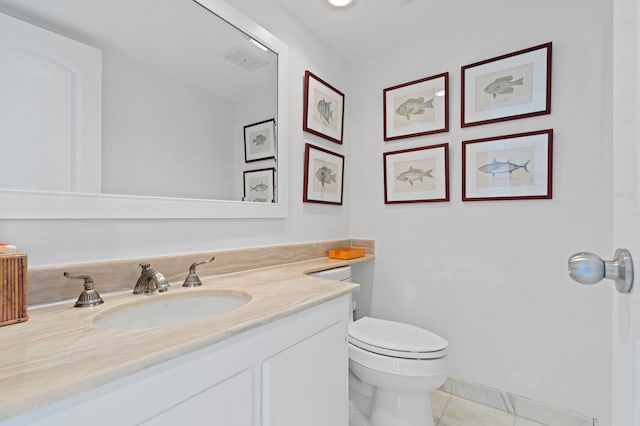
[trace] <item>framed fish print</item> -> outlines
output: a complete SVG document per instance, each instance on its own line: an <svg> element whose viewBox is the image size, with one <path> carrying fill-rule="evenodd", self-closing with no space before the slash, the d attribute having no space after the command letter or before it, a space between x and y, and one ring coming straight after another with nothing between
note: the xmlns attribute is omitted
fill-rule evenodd
<svg viewBox="0 0 640 426"><path fill-rule="evenodd" d="M344 160L344 156L307 143L305 146L304 185L303 202L343 205Z"/></svg>
<svg viewBox="0 0 640 426"><path fill-rule="evenodd" d="M244 196L243 201L262 202L266 203L275 201L274 196L275 168L266 168L257 170L244 171Z"/></svg>
<svg viewBox="0 0 640 426"><path fill-rule="evenodd" d="M462 201L469 201L529 199L552 199L552 169L553 129L508 135L490 138L462 141Z"/></svg>
<svg viewBox="0 0 640 426"><path fill-rule="evenodd" d="M344 94L336 89L307 70L305 73L304 106L303 115L303 130L342 145L343 137L344 105Z"/></svg>
<svg viewBox="0 0 640 426"><path fill-rule="evenodd" d="M244 126L245 162L250 162L276 158L275 119L271 119Z"/></svg>
<svg viewBox="0 0 640 426"><path fill-rule="evenodd" d="M544 44L461 67L462 104L461 109L461 126L465 127L547 114L551 113L551 76L552 42Z"/></svg>
<svg viewBox="0 0 640 426"><path fill-rule="evenodd" d="M449 201L449 162L448 158L449 147L447 143L436 145L383 153L384 186L385 204L404 203L433 202Z"/></svg>
<svg viewBox="0 0 640 426"><path fill-rule="evenodd" d="M426 135L448 131L449 125L448 112L449 108L448 95L448 73L432 76L387 88L383 90L384 118L384 140L388 141Z"/></svg>

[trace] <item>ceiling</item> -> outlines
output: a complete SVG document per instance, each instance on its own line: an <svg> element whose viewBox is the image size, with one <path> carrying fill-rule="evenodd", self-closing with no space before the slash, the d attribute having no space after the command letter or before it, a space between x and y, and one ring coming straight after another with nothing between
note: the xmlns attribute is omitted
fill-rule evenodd
<svg viewBox="0 0 640 426"><path fill-rule="evenodd" d="M539 0L531 2L508 0L446 0L442 1L430 0L354 0L353 5L340 9L328 5L327 0L262 0L278 3L320 39L328 45L348 63L354 64L391 49L420 42L426 45L430 43L439 43L455 34L458 40L464 40L477 32L493 31L499 36L508 37L508 29L519 29L534 25L526 19L537 8L543 7L556 8L565 6L557 4L557 0ZM566 0L560 3L578 5L580 1Z"/></svg>
<svg viewBox="0 0 640 426"><path fill-rule="evenodd" d="M410 44L423 39L430 34L437 36L440 30L445 28L444 21L450 22L460 16L465 8L469 13L469 6L475 7L475 1L462 6L459 0L448 0L437 5L437 12L433 0L354 0L354 4L342 9L329 6L326 0L274 0L279 3L320 39L330 46L346 61L350 63L358 62L402 44Z"/></svg>

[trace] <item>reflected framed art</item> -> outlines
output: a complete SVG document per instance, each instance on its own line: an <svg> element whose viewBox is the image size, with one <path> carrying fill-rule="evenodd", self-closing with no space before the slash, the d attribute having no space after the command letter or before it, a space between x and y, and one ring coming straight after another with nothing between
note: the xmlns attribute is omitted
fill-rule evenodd
<svg viewBox="0 0 640 426"><path fill-rule="evenodd" d="M264 169L252 170L243 172L244 178L244 196L243 201L260 202L267 203L274 202L274 196L275 168L266 168Z"/></svg>
<svg viewBox="0 0 640 426"><path fill-rule="evenodd" d="M275 122L274 118L245 126L244 127L245 162L250 162L276 158Z"/></svg>

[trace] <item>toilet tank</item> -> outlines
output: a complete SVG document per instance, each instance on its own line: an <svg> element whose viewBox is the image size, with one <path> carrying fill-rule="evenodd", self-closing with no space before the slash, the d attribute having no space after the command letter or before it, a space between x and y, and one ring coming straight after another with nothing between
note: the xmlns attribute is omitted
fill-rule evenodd
<svg viewBox="0 0 640 426"><path fill-rule="evenodd" d="M344 266L340 267L323 271L317 272L310 274L311 276L325 279L329 279L339 281L352 282L351 267L349 266Z"/></svg>

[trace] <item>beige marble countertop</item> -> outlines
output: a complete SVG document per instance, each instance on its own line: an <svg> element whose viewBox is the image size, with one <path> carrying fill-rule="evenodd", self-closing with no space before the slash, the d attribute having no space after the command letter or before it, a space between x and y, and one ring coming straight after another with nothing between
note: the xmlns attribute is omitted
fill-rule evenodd
<svg viewBox="0 0 640 426"><path fill-rule="evenodd" d="M92 308L73 308L74 301L65 302L29 309L29 321L0 328L0 421L13 417L162 362L210 345L229 337L357 290L358 284L312 278L305 274L335 267L370 260L372 256L347 261L322 258L208 277L200 276L203 286L194 289L181 287L181 282L174 282L167 293L147 296L128 293L102 294L105 304ZM96 318L131 303L143 303L151 299L212 290L233 293L247 293L252 299L240 308L206 319L197 320L177 325L146 329L124 329L106 328L93 324Z"/></svg>

